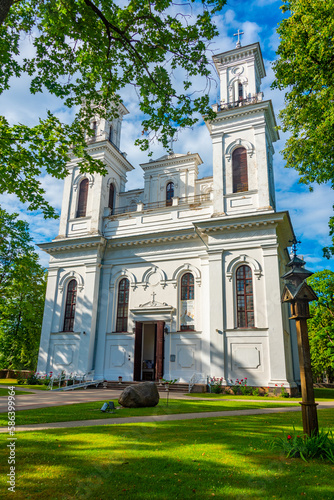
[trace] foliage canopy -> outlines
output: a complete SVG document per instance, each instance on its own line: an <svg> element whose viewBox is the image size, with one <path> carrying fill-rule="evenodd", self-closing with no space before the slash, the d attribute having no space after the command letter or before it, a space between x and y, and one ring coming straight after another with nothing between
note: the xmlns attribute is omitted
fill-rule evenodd
<svg viewBox="0 0 334 500"><path fill-rule="evenodd" d="M295 168L300 176L300 182L305 184L320 183L329 183L334 189L334 30L334 0L283 0L282 11L291 15L280 22L277 32L280 37L280 44L277 52L278 59L273 66L276 78L272 88L285 89L285 107L280 114L283 124L283 131L291 134L287 140L283 152L287 167ZM334 217L330 217L330 235L334 237ZM334 253L334 245L323 252L328 257Z"/></svg>
<svg viewBox="0 0 334 500"><path fill-rule="evenodd" d="M117 117L122 90L129 85L135 88L139 101L139 107L145 118L142 123L142 135L136 142L143 149L148 149L151 141L157 138L166 148L178 129L196 124L198 113L213 116L207 96L192 90L192 77L197 76L210 81L207 50L209 42L219 33L211 17L223 8L227 0L189 0L179 3L168 0L128 0L124 2L109 0L18 0L4 0L0 13L0 50L2 66L0 73L0 93L9 88L11 78L28 74L31 78L30 91L34 94L47 91L61 99L63 105L77 110L72 125L63 124L58 117L50 113L35 126L31 127L21 124L10 125L4 117L0 117L0 151L2 158L0 169L0 192L14 193L33 210L40 207L47 218L56 214L44 198L44 192L38 177L43 169L57 178L64 178L66 174L65 164L69 159L69 148L81 159L82 170L104 172L103 163L91 158L85 151L85 134L94 135L89 126L91 118L96 114L106 118ZM28 35L32 40L35 52L31 57L20 57L20 44ZM173 74L177 71L178 81L174 81Z"/></svg>
<svg viewBox="0 0 334 500"><path fill-rule="evenodd" d="M313 375L320 378L325 371L330 378L334 378L334 271L325 270L313 274L310 278L307 279L307 283L313 288L318 297L318 301L315 304L311 303L310 307L311 317L308 321L308 325L310 346Z"/></svg>
<svg viewBox="0 0 334 500"><path fill-rule="evenodd" d="M10 215L0 208L0 367L18 369L25 368L36 369L39 343L43 314L46 279L45 271L38 263L39 258L32 245L27 223L17 219L17 214Z"/></svg>

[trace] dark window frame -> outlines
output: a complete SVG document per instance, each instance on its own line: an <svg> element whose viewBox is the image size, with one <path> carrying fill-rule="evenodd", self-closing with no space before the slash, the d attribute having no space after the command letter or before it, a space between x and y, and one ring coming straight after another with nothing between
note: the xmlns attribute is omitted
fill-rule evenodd
<svg viewBox="0 0 334 500"><path fill-rule="evenodd" d="M172 206L172 199L174 196L174 184L171 180L166 186L166 206Z"/></svg>
<svg viewBox="0 0 334 500"><path fill-rule="evenodd" d="M128 324L128 316L129 296L129 292L130 284L128 278L123 278L119 283L118 287L117 308L116 323L116 327L115 331L119 333L127 332Z"/></svg>
<svg viewBox="0 0 334 500"><path fill-rule="evenodd" d="M233 189L233 193L245 192L249 190L248 183L248 173L247 150L243 147L238 147L233 151L232 156L232 173Z"/></svg>
<svg viewBox="0 0 334 500"><path fill-rule="evenodd" d="M71 279L67 285L67 290L66 295L64 315L63 332L73 332L77 299L77 282L75 279Z"/></svg>
<svg viewBox="0 0 334 500"><path fill-rule="evenodd" d="M195 300L195 293L194 295L195 288L194 277L193 273L189 272L185 273L181 276L180 284L181 288L181 301ZM180 324L180 331L195 331L195 326L193 325L184 325Z"/></svg>
<svg viewBox="0 0 334 500"><path fill-rule="evenodd" d="M236 279L236 302L237 324L237 328L255 328L254 305L253 280L252 269L247 265L242 265L237 268L235 275Z"/></svg>
<svg viewBox="0 0 334 500"><path fill-rule="evenodd" d="M113 214L114 209L115 195L115 187L113 183L111 183L109 187L109 193L108 206L111 210L111 214Z"/></svg>
<svg viewBox="0 0 334 500"><path fill-rule="evenodd" d="M78 200L78 204L76 218L85 217L87 212L87 202L88 198L89 182L87 178L84 178L80 183L79 189Z"/></svg>

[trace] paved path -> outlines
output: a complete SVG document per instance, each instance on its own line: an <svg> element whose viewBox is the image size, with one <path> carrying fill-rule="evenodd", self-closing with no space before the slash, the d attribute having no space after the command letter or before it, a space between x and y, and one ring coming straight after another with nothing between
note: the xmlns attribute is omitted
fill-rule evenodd
<svg viewBox="0 0 334 500"><path fill-rule="evenodd" d="M267 414L286 412L300 412L301 410L300 406L295 406L297 407L268 408L245 410L238 410L196 413L174 414L168 415L146 416L122 418L113 418L111 415L110 419L104 420L100 419L62 422L39 424L34 424L18 426L15 429L16 432L25 431L35 431L51 429L70 428L80 427L99 426L127 424L151 422L157 422L172 421L194 419L252 415ZM334 408L334 402L326 402L319 404L318 409ZM0 433L7 433L7 428L0 428Z"/></svg>
<svg viewBox="0 0 334 500"><path fill-rule="evenodd" d="M34 392L34 394L20 395L16 395L16 411L22 410L42 408L50 406L59 406L79 403L99 401L106 401L118 398L122 390L100 389L91 389L71 391L46 391L25 389L30 392ZM169 394L170 399L203 400L209 401L210 399L199 396L190 398L183 393L171 391ZM0 413L7 413L7 397L0 397ZM263 401L275 403L289 403L294 404L297 402L288 400L281 401L269 400L264 397ZM167 394L164 390L159 392L160 398L166 398ZM251 400L242 399L237 401L246 402ZM223 397L225 401L234 400ZM210 401L216 401L214 399Z"/></svg>

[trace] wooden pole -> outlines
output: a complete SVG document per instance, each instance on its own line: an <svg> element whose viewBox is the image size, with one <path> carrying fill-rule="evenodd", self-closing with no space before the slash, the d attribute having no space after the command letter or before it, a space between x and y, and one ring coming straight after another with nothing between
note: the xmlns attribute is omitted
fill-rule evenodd
<svg viewBox="0 0 334 500"><path fill-rule="evenodd" d="M305 434L309 436L318 434L317 403L315 404L310 355L310 351L307 324L307 319L303 318L298 318L296 321L296 326L298 346L299 359L301 383L302 401L301 403L302 411L303 429Z"/></svg>

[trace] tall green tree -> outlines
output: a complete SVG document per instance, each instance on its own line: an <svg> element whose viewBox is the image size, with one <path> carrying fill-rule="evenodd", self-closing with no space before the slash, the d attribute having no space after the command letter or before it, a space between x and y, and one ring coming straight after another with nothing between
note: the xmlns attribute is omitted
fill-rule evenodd
<svg viewBox="0 0 334 500"><path fill-rule="evenodd" d="M16 214L10 215L0 208L0 367L18 369L26 368L31 369L36 368L44 305L46 282L46 275L45 271L38 262L38 257L32 245L27 223L18 220Z"/></svg>
<svg viewBox="0 0 334 500"><path fill-rule="evenodd" d="M285 90L285 106L280 115L283 124L282 128L284 132L291 132L283 150L286 166L297 170L300 176L300 182L309 185L313 183L329 183L334 189L334 14L334 0L283 0L282 10L288 16L280 23L277 31L280 37L280 44L277 52L278 59L273 66L276 78L273 87ZM334 245L323 250L328 259L334 252ZM331 217L329 225L334 244L334 217Z"/></svg>
<svg viewBox="0 0 334 500"><path fill-rule="evenodd" d="M330 378L334 378L334 272L327 270L315 273L307 279L307 283L312 287L318 296L318 300L315 304L311 303L310 306L311 319L308 320L308 325L310 345L312 368L314 376L319 377L326 372Z"/></svg>
<svg viewBox="0 0 334 500"><path fill-rule="evenodd" d="M151 141L160 140L166 149L178 129L196 124L199 114L214 116L206 94L198 93L200 89L192 87L194 77L202 77L210 82L210 73L207 49L209 42L219 33L211 18L224 7L226 0L190 0L180 3L169 0L129 0L120 2L107 0L5 0L0 7L0 54L2 66L0 73L0 93L9 88L11 78L27 74L31 77L30 91L34 94L47 91L61 99L62 103L69 108L81 107L71 125L66 125L50 112L33 127L22 124L10 125L5 117L0 117L0 192L14 193L32 209L41 208L46 217L55 216L55 212L44 198L44 192L38 177L43 169L57 178L64 178L70 149L80 159L82 170L105 172L103 164L91 158L85 151L85 134L94 135L88 124L94 115L107 118L117 116L122 90L130 85L136 89L140 109L144 115L141 134L136 143L143 149L148 149ZM20 58L20 42L29 35L33 41L35 52L31 57ZM172 78L176 71L178 79Z"/></svg>

